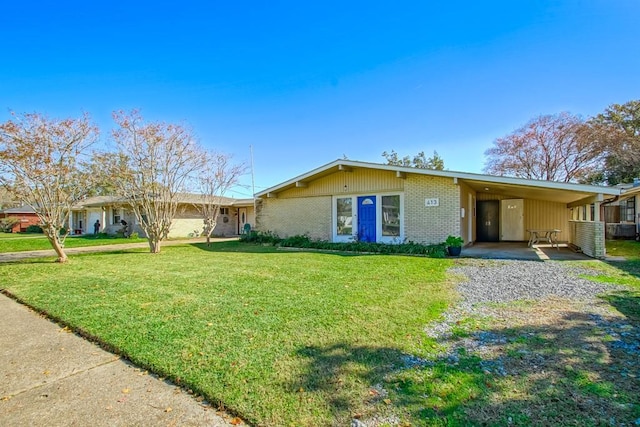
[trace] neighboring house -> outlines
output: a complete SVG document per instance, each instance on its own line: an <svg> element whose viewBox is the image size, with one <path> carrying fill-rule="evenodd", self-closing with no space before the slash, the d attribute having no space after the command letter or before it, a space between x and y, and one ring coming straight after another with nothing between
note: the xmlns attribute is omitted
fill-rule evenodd
<svg viewBox="0 0 640 427"><path fill-rule="evenodd" d="M109 234L116 234L122 230L121 220L125 220L130 228L130 232L136 232L144 237L144 232L138 223L133 212L127 209L127 204L120 199L112 196L97 196L88 198L76 204L70 217L69 227L73 234L92 234L95 221L100 221L100 231ZM246 224L253 228L254 222L254 199L219 198L221 207L213 236L233 236L242 234ZM198 201L198 195L186 194L181 197L176 216L171 227L168 237L190 237L200 235L203 230L203 220L195 205Z"/></svg>
<svg viewBox="0 0 640 427"><path fill-rule="evenodd" d="M40 219L33 209L29 206L22 206L20 207L8 208L0 211L0 218L7 218L11 217L16 218L20 221L14 225L11 230L12 233L25 232L27 228L31 225L37 225L40 223Z"/></svg>
<svg viewBox="0 0 640 427"><path fill-rule="evenodd" d="M637 238L640 227L640 181L636 180L633 185L622 190L621 195L617 199L612 201L611 206L617 206L619 214L618 217L618 222L607 223L607 235L612 238L617 238L630 239Z"/></svg>
<svg viewBox="0 0 640 427"><path fill-rule="evenodd" d="M473 242L528 241L529 229L560 229L559 240L579 247L585 254L598 258L605 257L604 223L600 218L600 203L619 194L620 190L615 188L494 176L460 172L430 170L343 160L337 160L256 194L257 211L256 228L261 231L271 231L282 237L305 234L312 238L336 242L357 240L396 243L408 241L430 244L443 242L448 235L461 236L468 245Z"/></svg>

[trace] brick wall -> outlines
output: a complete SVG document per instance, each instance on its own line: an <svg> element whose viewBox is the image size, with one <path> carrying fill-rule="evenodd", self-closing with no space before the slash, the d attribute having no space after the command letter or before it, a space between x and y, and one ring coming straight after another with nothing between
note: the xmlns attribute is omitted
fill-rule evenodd
<svg viewBox="0 0 640 427"><path fill-rule="evenodd" d="M287 237L297 235L307 235L312 238L330 241L332 237L331 221L332 215L332 196L321 196L319 197L287 198L265 198L260 201L256 229L263 232L270 231L281 237Z"/></svg>
<svg viewBox="0 0 640 427"><path fill-rule="evenodd" d="M580 247L583 253L594 258L604 258L606 253L605 242L605 222L575 221L570 221L571 234L570 238L570 242L579 247Z"/></svg>
<svg viewBox="0 0 640 427"><path fill-rule="evenodd" d="M454 183L452 178L416 175L411 174L406 177L404 202L405 230L406 239L414 242L430 244L443 242L448 235L461 236L460 221L460 187ZM437 198L440 206L424 206L427 198Z"/></svg>
<svg viewBox="0 0 640 427"><path fill-rule="evenodd" d="M27 228L31 225L39 225L40 221L39 217L35 214L29 214L20 213L16 214L0 214L0 218L15 218L20 221L13 226L11 231L12 233L25 232Z"/></svg>

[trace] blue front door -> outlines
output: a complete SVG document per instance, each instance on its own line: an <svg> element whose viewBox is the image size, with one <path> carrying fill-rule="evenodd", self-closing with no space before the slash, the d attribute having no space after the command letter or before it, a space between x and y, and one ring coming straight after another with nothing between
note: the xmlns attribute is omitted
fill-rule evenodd
<svg viewBox="0 0 640 427"><path fill-rule="evenodd" d="M376 242L376 196L365 196L363 197L358 197L358 240L365 242Z"/></svg>

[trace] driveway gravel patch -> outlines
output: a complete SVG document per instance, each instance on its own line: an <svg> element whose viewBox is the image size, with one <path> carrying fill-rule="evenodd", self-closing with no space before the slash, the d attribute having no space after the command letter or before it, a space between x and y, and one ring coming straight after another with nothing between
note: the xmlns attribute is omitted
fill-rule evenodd
<svg viewBox="0 0 640 427"><path fill-rule="evenodd" d="M539 424L572 425L578 415L591 423L618 426L639 425L640 405L636 398L640 393L640 325L617 310L600 296L628 289L622 286L594 282L579 276L596 275L593 270L561 262L464 260L449 271L461 278L457 288L461 298L458 304L445 312L442 320L428 325L424 332L436 341L439 349L426 361L412 365L428 368L442 363L453 371L465 370L473 360L486 379L486 383L510 391L492 396L490 404L471 405L467 413L471 422L482 424L494 422L501 413L509 412L525 417L531 425ZM507 395L517 391L519 397L515 401ZM519 402L528 402L524 407Z"/></svg>

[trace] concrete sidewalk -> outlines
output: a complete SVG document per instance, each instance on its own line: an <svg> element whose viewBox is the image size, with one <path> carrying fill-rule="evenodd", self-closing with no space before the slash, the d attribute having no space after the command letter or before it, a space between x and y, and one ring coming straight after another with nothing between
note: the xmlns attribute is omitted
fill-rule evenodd
<svg viewBox="0 0 640 427"><path fill-rule="evenodd" d="M0 295L0 318L3 324L0 330L0 425L7 426L222 426L235 425L239 420L197 401L194 397L179 388L153 376L48 320L4 295Z"/></svg>

